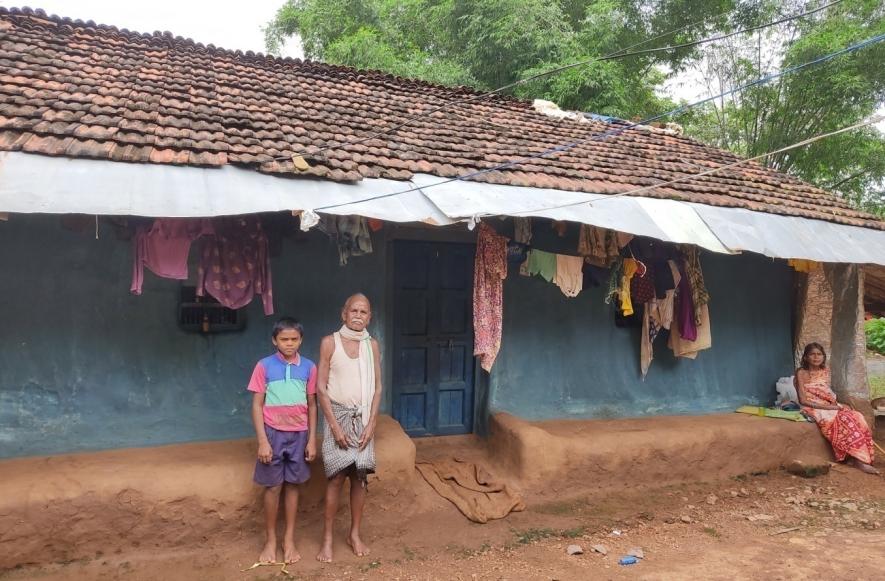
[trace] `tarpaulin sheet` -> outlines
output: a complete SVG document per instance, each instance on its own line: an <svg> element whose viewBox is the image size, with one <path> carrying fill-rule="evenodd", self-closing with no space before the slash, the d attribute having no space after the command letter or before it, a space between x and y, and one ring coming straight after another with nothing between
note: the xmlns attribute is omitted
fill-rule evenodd
<svg viewBox="0 0 885 581"><path fill-rule="evenodd" d="M354 214L396 222L422 222L439 226L490 216L524 216L578 222L676 243L691 243L718 253L753 252L776 258L802 258L824 262L885 264L885 232L815 220L662 199L634 197L618 197L550 189L510 186L464 181L447 181L437 176L416 173L411 182L369 178L351 185L324 180L277 177L238 167L206 168L52 157L16 152L0 153L0 213L71 213L173 217L205 217L291 210L313 210L340 215Z"/></svg>

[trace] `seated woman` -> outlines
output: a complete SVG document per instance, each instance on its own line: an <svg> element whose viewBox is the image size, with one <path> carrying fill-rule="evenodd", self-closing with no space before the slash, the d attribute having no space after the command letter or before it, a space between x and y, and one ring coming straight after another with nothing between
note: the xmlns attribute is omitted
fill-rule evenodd
<svg viewBox="0 0 885 581"><path fill-rule="evenodd" d="M871 474L880 474L873 466L873 443L872 434L862 414L839 403L830 386L830 370L826 365L826 353L819 343L809 343L804 350L800 367L796 373L796 384L798 397L804 414L814 419L824 436L832 445L836 460L840 462L846 460L864 472Z"/></svg>

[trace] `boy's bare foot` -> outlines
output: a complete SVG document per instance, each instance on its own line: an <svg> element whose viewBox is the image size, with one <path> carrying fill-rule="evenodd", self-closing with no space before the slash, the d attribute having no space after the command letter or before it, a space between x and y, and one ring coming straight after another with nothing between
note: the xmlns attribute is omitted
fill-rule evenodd
<svg viewBox="0 0 885 581"><path fill-rule="evenodd" d="M301 559L301 555L297 550L293 541L285 541L283 546L284 552L284 562L287 564L293 564L297 562Z"/></svg>
<svg viewBox="0 0 885 581"><path fill-rule="evenodd" d="M332 549L332 540L328 539L323 541L322 547L316 557L317 561L327 563L332 562L332 558L333 554Z"/></svg>
<svg viewBox="0 0 885 581"><path fill-rule="evenodd" d="M370 554L370 549L361 540L358 534L352 533L347 540L348 544L352 549L355 554L360 557L366 556Z"/></svg>
<svg viewBox="0 0 885 581"><path fill-rule="evenodd" d="M276 553L276 540L272 541L268 541L264 547L259 557L259 563L272 563L277 562Z"/></svg>

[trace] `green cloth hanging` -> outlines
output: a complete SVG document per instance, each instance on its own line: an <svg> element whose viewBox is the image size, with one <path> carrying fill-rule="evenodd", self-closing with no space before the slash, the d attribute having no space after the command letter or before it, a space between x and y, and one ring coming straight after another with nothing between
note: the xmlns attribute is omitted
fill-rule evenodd
<svg viewBox="0 0 885 581"><path fill-rule="evenodd" d="M555 279L557 270L556 265L556 256L555 254L537 250L530 250L528 256L527 263L528 275L539 275L547 281L551 282Z"/></svg>

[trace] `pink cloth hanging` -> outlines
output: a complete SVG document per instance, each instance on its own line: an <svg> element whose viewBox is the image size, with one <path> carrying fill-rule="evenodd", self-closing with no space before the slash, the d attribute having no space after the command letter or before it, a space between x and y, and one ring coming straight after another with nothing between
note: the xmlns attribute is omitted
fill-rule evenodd
<svg viewBox="0 0 885 581"><path fill-rule="evenodd" d="M188 257L191 243L201 236L213 234L211 222L207 219L160 218L155 220L150 227L138 227L133 241L133 275L130 291L137 295L142 294L145 266L159 277L185 281L188 277Z"/></svg>

